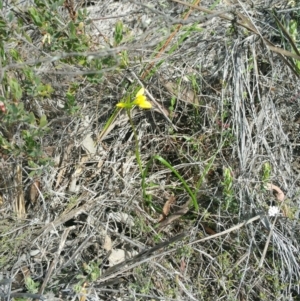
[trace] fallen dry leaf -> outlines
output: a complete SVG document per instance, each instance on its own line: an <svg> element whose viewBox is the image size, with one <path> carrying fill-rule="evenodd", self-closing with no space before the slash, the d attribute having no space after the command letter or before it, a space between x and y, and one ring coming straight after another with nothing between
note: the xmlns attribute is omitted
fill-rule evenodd
<svg viewBox="0 0 300 301"><path fill-rule="evenodd" d="M17 165L16 172L16 177L15 179L16 183L16 187L18 187L17 191L17 195L15 201L15 212L17 213L17 217L21 219L25 217L26 213L25 207L25 203L23 187L22 180L22 167L19 165Z"/></svg>
<svg viewBox="0 0 300 301"><path fill-rule="evenodd" d="M94 140L92 138L92 133L88 133L90 134L87 134L81 143L82 147L86 150L87 154L92 156L96 154L96 148Z"/></svg>
<svg viewBox="0 0 300 301"><path fill-rule="evenodd" d="M87 284L85 281L82 286L80 299L78 300L82 301L86 301L87 290L86 289Z"/></svg>
<svg viewBox="0 0 300 301"><path fill-rule="evenodd" d="M40 182L39 180L35 180L31 185L30 188L29 195L31 203L34 204L37 200L39 196L40 186L41 188Z"/></svg>
<svg viewBox="0 0 300 301"><path fill-rule="evenodd" d="M112 249L109 258L108 256L109 266L111 267L120 263L124 261L137 255L138 253L138 252L134 250L130 251L126 251L122 249Z"/></svg>
<svg viewBox="0 0 300 301"><path fill-rule="evenodd" d="M159 222L161 222L168 216L170 211L171 205L175 203L175 196L173 195L171 195L164 205L161 216L160 215Z"/></svg>
<svg viewBox="0 0 300 301"><path fill-rule="evenodd" d="M182 275L184 275L186 268L186 263L184 258L182 258L180 264L180 271Z"/></svg>
<svg viewBox="0 0 300 301"><path fill-rule="evenodd" d="M189 204L190 206L191 199L189 199L186 203L181 206L180 209L173 214L161 221L160 222L159 229L161 229L165 227L171 223L187 213L189 209Z"/></svg>
<svg viewBox="0 0 300 301"><path fill-rule="evenodd" d="M125 251L122 249L112 249L111 252L110 256L108 258L109 262L109 266L113 266L125 260Z"/></svg>
<svg viewBox="0 0 300 301"><path fill-rule="evenodd" d="M128 213L120 212L112 212L108 214L109 219L111 219L115 221L120 223L125 224L128 226L133 227L135 225L133 217L127 214Z"/></svg>
<svg viewBox="0 0 300 301"><path fill-rule="evenodd" d="M202 223L201 223L204 228L204 230L205 230L207 234L212 235L216 234L217 232L214 231L214 230L207 226Z"/></svg>
<svg viewBox="0 0 300 301"><path fill-rule="evenodd" d="M105 237L104 241L103 246L102 246L104 250L108 251L112 250L112 242L111 238L107 235L105 235Z"/></svg>
<svg viewBox="0 0 300 301"><path fill-rule="evenodd" d="M265 190L266 189L270 191L273 191L275 194L275 198L276 196L277 201L282 202L284 201L285 197L285 196L282 190L277 186L273 184L269 183L268 182L265 186Z"/></svg>

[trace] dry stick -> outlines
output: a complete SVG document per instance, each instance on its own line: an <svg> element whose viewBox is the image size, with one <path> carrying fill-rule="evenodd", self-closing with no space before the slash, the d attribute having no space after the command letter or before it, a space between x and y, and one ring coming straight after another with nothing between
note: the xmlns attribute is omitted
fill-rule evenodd
<svg viewBox="0 0 300 301"><path fill-rule="evenodd" d="M229 8L218 12L216 12L210 15L205 15L200 17L194 18L190 18L185 20L179 19L171 19L173 20L168 23L170 24L179 24L184 25L192 23L203 23L208 21L211 20L211 19L224 14L225 13L231 13L236 9L234 8Z"/></svg>
<svg viewBox="0 0 300 301"><path fill-rule="evenodd" d="M173 38L177 33L182 26L182 24L179 24L174 31L169 37L162 47L159 51L155 58L156 59L161 56L161 55L165 50ZM153 67L154 66L154 62L152 62L148 68L144 71L141 77L143 80L147 76ZM183 19L184 20L186 20L188 18L192 11L192 9L190 9L186 14ZM196 3L197 4L201 1L199 0L197 0Z"/></svg>
<svg viewBox="0 0 300 301"><path fill-rule="evenodd" d="M232 5L229 9L225 9L221 12L217 12L216 14L204 16L193 18L183 20L182 18L174 18L154 8L139 2L133 0L129 0L130 2L143 7L144 8L152 12L157 15L161 15L168 24L185 24L196 23L205 22L214 17L220 14L225 14L223 13L231 12L234 8ZM133 15L136 12L132 12Z"/></svg>
<svg viewBox="0 0 300 301"><path fill-rule="evenodd" d="M170 244L189 236L188 230L170 239L169 241L161 243L148 250L142 252L130 259L124 261L110 268L100 277L99 282L101 286L109 285L108 280L117 276L138 266L155 258L176 251L177 249L176 247L161 254L151 255L156 251L160 250ZM200 240L194 241L186 245L191 245L196 243L201 242L215 238L231 232L244 226L261 218L261 216L259 215L248 220L220 233L206 237Z"/></svg>
<svg viewBox="0 0 300 301"><path fill-rule="evenodd" d="M258 215L246 221L232 227L222 232L212 235L209 236L189 243L186 245L191 245L196 243L203 242L209 240L210 240L217 237L222 236L240 228L261 218L261 215Z"/></svg>
<svg viewBox="0 0 300 301"><path fill-rule="evenodd" d="M171 238L167 241L160 243L149 249L141 252L135 256L122 262L115 265L106 270L104 274L98 279L99 283L104 283L108 280L117 276L140 265L145 262L149 261L154 258L170 253L178 249L174 248L161 254L151 255L155 252L162 249L175 242L181 240L188 235L187 230L178 235Z"/></svg>
<svg viewBox="0 0 300 301"><path fill-rule="evenodd" d="M85 248L86 248L90 245L88 244L92 237L92 235L91 235L87 237L75 251L69 259L57 269L55 271L54 275L57 275L62 269L67 267L70 263L73 263L75 258L78 254L80 252Z"/></svg>
<svg viewBox="0 0 300 301"><path fill-rule="evenodd" d="M109 19L117 19L115 18L119 19L124 17L128 17L129 13L125 13L127 14L118 15L114 15L102 17L96 18L91 18L92 21L106 20ZM138 10L130 12L130 15L133 15L137 13L141 13L139 12L141 11Z"/></svg>
<svg viewBox="0 0 300 301"><path fill-rule="evenodd" d="M17 218L20 219L24 218L26 214L25 204L24 193L22 185L22 169L20 165L21 164L17 164L16 169L16 173L15 182L16 180L17 193L14 206L15 206L15 211L17 215Z"/></svg>
<svg viewBox="0 0 300 301"><path fill-rule="evenodd" d="M76 227L74 226L72 226L64 230L63 235L62 235L59 247L51 264L44 279L43 283L40 288L39 290L39 294L42 295L47 284L49 280L54 268L58 261L60 255L62 251L66 241L69 231L75 229Z"/></svg>
<svg viewBox="0 0 300 301"><path fill-rule="evenodd" d="M265 257L267 252L271 237L272 236L274 227L278 217L276 214L274 221L271 226L270 229L269 235L268 235L267 239L262 255L258 268L261 268L264 262ZM276 196L277 201L281 203L281 208L284 202L285 196L284 194L279 187L270 183L267 183L266 188L268 190L272 190L276 191L277 195Z"/></svg>
<svg viewBox="0 0 300 301"><path fill-rule="evenodd" d="M89 207L89 203L87 203L77 208L73 209L69 212L59 217L52 222L43 227L38 233L38 235L36 239L34 240L37 240L40 235L44 235L51 231L54 227L54 229L58 226L66 222L76 216L84 212Z"/></svg>
<svg viewBox="0 0 300 301"><path fill-rule="evenodd" d="M28 293L11 293L9 296L9 298L8 299L6 294L0 293L0 297L4 297L7 298L3 300L11 300L10 298L22 298L38 300L44 300L46 299L42 296L38 294Z"/></svg>
<svg viewBox="0 0 300 301"><path fill-rule="evenodd" d="M262 256L260 262L258 266L258 268L261 268L263 264L268 248L270 241L276 221L277 221L277 217L276 215L273 223L272 223L268 237L264 248Z"/></svg>
<svg viewBox="0 0 300 301"><path fill-rule="evenodd" d="M176 247L163 253L159 254L152 255L154 252L159 250L174 242L182 239L185 237L189 237L188 231L186 231L170 239L169 241L161 243L148 250L142 252L135 256L130 259L124 261L110 268L100 277L99 282L102 285L100 286L107 285L106 281L119 275L134 268L134 267L138 266L155 258L175 251L179 248ZM225 231L206 237L205 238L188 243L185 245L190 245L208 240L227 234L231 232L255 221L261 218L261 214L256 216Z"/></svg>

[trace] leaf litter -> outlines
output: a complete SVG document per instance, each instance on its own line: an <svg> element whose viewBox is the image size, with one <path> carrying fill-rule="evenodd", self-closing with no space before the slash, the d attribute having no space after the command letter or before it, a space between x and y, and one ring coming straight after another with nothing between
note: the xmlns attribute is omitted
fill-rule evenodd
<svg viewBox="0 0 300 301"><path fill-rule="evenodd" d="M25 289L22 269L30 266L30 277L40 286L39 294L31 297L37 298L72 300L76 297L78 284L86 297L92 300L127 300L131 295L140 300L162 298L169 300L211 300L238 299L257 300L265 296L275 300L290 300L299 294L299 217L299 112L298 89L299 77L294 60L300 59L281 38L280 31L269 9L275 9L280 15L280 25L293 16L290 6L273 1L238 2L228 12L228 4L220 3L211 11L212 2L204 1L196 8L182 1L127 1L123 3L112 1L100 2L88 8L92 23L90 36L100 56L110 50L113 55L118 55L123 48L127 51L131 68L138 78L146 83L149 93L165 112L135 110L132 115L139 135L142 161L146 164L153 154L160 155L174 165L190 186L194 188L206 165L220 145L226 140L221 152L216 157L209 174L197 192L199 213L192 208L180 182L168 169L156 163L150 168L152 207L145 206L142 193L140 172L135 160L125 159L134 157L134 139L126 115L118 114L111 128L98 138L115 106L126 92L123 87L134 80L133 73L122 70L107 72L103 81L96 86L83 80L78 101L82 115L75 115L65 123L57 113L57 103L54 98L43 104L34 104L44 109L48 121L56 126L62 123L60 130L52 131L43 143L44 149L52 147L53 158L60 158L58 164L51 166L33 181L26 173L27 167L2 156L1 197L1 245L0 290L5 297L30 297L30 292L17 293ZM121 49L111 49L114 24L118 18L126 25L127 36ZM271 196L265 190L275 192L275 199L286 204L290 217L268 217ZM223 193L222 172L224 167L233 169L232 197L226 199ZM39 45L35 31L29 31L33 41L27 43L22 50L38 60L41 53L32 51ZM41 62L39 71L46 73L49 81L62 82L50 63ZM262 188L262 167L267 161L272 167L272 173L266 188ZM85 265L95 269L93 275L101 275L96 279L86 274ZM75 65L65 80L82 70ZM23 192L26 184L31 192L28 200ZM172 32L174 21L181 21L185 21ZM159 224L154 223L159 217L157 206L163 213ZM166 41L165 47L158 51L155 46ZM167 192L175 195L166 201L163 196ZM126 251L134 255L126 259ZM262 270L255 269L262 262ZM157 72L149 73L153 66ZM212 14L210 19L203 12Z"/></svg>

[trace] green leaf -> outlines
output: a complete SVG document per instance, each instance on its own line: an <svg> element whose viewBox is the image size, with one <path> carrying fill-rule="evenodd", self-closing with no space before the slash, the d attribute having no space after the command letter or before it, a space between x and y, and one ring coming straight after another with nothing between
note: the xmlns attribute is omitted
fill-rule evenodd
<svg viewBox="0 0 300 301"><path fill-rule="evenodd" d="M41 128L47 125L48 123L46 115L42 115L40 119L40 125L39 125Z"/></svg>
<svg viewBox="0 0 300 301"><path fill-rule="evenodd" d="M12 98L14 98L16 100L20 100L22 96L22 90L20 85L16 79L14 78L10 78L8 82L11 89Z"/></svg>
<svg viewBox="0 0 300 301"><path fill-rule="evenodd" d="M115 26L114 38L115 42L115 44L116 46L120 44L123 39L123 25L122 21L118 20Z"/></svg>
<svg viewBox="0 0 300 301"><path fill-rule="evenodd" d="M22 60L19 53L16 49L12 48L10 51L10 53L14 60L18 62L22 62Z"/></svg>
<svg viewBox="0 0 300 301"><path fill-rule="evenodd" d="M29 292L34 294L38 292L38 290L39 284L34 282L31 277L25 277L25 285L27 288Z"/></svg>
<svg viewBox="0 0 300 301"><path fill-rule="evenodd" d="M25 32L24 31L23 35L26 40L31 43L32 43L32 40L30 36Z"/></svg>
<svg viewBox="0 0 300 301"><path fill-rule="evenodd" d="M40 27L41 25L42 27L43 19L42 21L41 17L38 12L34 7L32 7L28 9L28 11L31 17L35 24L36 25Z"/></svg>
<svg viewBox="0 0 300 301"><path fill-rule="evenodd" d="M297 35L298 34L297 31L297 22L295 20L291 20L289 24L290 30L289 30L294 40L295 41L296 41Z"/></svg>
<svg viewBox="0 0 300 301"><path fill-rule="evenodd" d="M33 112L30 112L28 116L26 121L30 124L34 125L35 124L36 124L35 116L34 116Z"/></svg>
<svg viewBox="0 0 300 301"><path fill-rule="evenodd" d="M50 84L45 84L47 85L41 84L39 84L38 88L37 86L38 95L44 97L50 97L53 92L54 92L54 90Z"/></svg>
<svg viewBox="0 0 300 301"><path fill-rule="evenodd" d="M73 22L71 21L70 20L69 25L70 33L72 38L76 38L77 40L76 28Z"/></svg>
<svg viewBox="0 0 300 301"><path fill-rule="evenodd" d="M172 165L170 164L163 158L161 156L155 155L154 158L161 162L164 165L170 169L176 176L181 182L183 185L185 189L190 196L195 209L196 210L198 211L199 210L199 206L197 201L196 196L192 191L186 182Z"/></svg>

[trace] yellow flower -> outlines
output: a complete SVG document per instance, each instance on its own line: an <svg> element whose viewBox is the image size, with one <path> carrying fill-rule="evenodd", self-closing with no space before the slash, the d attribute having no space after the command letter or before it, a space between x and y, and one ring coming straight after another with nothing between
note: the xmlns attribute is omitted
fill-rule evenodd
<svg viewBox="0 0 300 301"><path fill-rule="evenodd" d="M152 106L150 102L149 102L144 94L145 91L144 88L141 88L137 93L135 98L133 102L121 102L116 105L117 107L122 108L131 108L135 105L139 106L141 108L146 109L150 109Z"/></svg>
<svg viewBox="0 0 300 301"><path fill-rule="evenodd" d="M120 108L130 108L131 106L131 104L129 103L121 102L116 105L116 106Z"/></svg>
<svg viewBox="0 0 300 301"><path fill-rule="evenodd" d="M145 91L144 88L142 88L137 92L136 97L133 103L137 105L141 108L146 109L148 109L152 107L151 103L148 101L147 100L146 96L144 94Z"/></svg>

